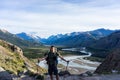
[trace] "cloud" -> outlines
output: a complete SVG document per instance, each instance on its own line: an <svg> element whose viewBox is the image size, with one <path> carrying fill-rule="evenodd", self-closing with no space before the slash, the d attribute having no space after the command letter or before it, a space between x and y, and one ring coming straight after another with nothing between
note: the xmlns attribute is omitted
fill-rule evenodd
<svg viewBox="0 0 120 80"><path fill-rule="evenodd" d="M76 31L84 31L91 30L103 27L103 28L116 29L120 29L120 25L119 20L120 22L120 15L119 17L120 11L120 0L105 0L107 1L101 0L28 0L30 1L24 0L1 0L0 5L0 28L4 28L13 33L26 32L38 32L41 37L47 37L50 35L54 34L71 32Z"/></svg>

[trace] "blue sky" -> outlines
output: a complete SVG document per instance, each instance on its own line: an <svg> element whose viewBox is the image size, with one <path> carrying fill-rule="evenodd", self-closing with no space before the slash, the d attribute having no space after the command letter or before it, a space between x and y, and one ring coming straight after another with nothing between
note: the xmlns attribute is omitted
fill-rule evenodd
<svg viewBox="0 0 120 80"><path fill-rule="evenodd" d="M92 30L100 28L113 29L120 29L120 0L0 0L0 27L1 29L5 29L13 33L26 32L28 33L33 32L37 32L37 35L38 33L40 37L47 37L53 34L63 33L67 33L75 31L85 31Z"/></svg>

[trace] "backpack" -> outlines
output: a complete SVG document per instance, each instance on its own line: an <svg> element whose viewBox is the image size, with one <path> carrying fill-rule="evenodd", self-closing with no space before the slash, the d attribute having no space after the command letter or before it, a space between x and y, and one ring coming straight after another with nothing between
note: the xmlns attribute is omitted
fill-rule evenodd
<svg viewBox="0 0 120 80"><path fill-rule="evenodd" d="M58 55L60 54L56 53L52 53L50 51L47 55L47 56L46 60L48 65L57 65L58 63Z"/></svg>

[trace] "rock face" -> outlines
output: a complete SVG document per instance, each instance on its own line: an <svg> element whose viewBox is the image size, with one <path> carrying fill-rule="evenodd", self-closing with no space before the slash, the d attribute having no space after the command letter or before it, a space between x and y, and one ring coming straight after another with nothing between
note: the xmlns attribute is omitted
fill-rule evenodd
<svg viewBox="0 0 120 80"><path fill-rule="evenodd" d="M0 41L1 46L5 47L9 49L13 52L18 53L22 55L23 55L23 53L22 49L17 46L5 41L1 40Z"/></svg>
<svg viewBox="0 0 120 80"><path fill-rule="evenodd" d="M0 80L12 80L12 78L10 74L1 67L0 68Z"/></svg>
<svg viewBox="0 0 120 80"><path fill-rule="evenodd" d="M97 76L93 76L80 78L79 80L120 80L120 75L101 75ZM69 80L70 80L70 79L69 78ZM77 78L77 80L78 80L78 79Z"/></svg>
<svg viewBox="0 0 120 80"><path fill-rule="evenodd" d="M107 73L112 73L116 72L116 73L120 72L120 48L116 48L118 49L114 49L110 55L106 57L105 61L96 69L95 73L100 73L98 74Z"/></svg>

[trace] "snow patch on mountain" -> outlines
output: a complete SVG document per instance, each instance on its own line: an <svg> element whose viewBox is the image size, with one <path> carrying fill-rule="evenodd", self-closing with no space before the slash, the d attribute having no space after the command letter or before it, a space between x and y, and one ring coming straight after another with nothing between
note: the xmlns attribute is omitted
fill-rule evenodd
<svg viewBox="0 0 120 80"><path fill-rule="evenodd" d="M2 31L4 33L8 33L8 31L4 29L0 29L0 31Z"/></svg>
<svg viewBox="0 0 120 80"><path fill-rule="evenodd" d="M39 33L35 32L30 32L28 33L27 34L27 35L35 39L40 39Z"/></svg>

